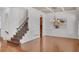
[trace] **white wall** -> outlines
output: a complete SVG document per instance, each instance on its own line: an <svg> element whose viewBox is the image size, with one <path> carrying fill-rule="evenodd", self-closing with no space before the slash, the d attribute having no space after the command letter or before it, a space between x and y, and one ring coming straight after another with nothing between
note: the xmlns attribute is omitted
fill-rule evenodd
<svg viewBox="0 0 79 59"><path fill-rule="evenodd" d="M77 11L76 18L77 16L77 20L78 26L77 24L78 28L77 27L78 31L78 33L77 31L78 35L78 40L79 38L79 13Z"/></svg>
<svg viewBox="0 0 79 59"><path fill-rule="evenodd" d="M1 14L0 16L0 37L1 35Z"/></svg>
<svg viewBox="0 0 79 59"><path fill-rule="evenodd" d="M0 30L1 28L1 15L0 17Z"/></svg>
<svg viewBox="0 0 79 59"><path fill-rule="evenodd" d="M29 9L29 7L27 8L22 9L24 8L9 8L7 12L6 9L3 14L3 15L2 19L3 17L2 22L2 29L3 29L1 34L2 38L3 36L5 40L10 40L11 38L11 36L12 38L14 34L15 35L17 31L17 29L16 28L24 21L23 18L24 17L26 12L24 11L27 10L28 10L27 14L29 15L27 15L29 18L28 22L29 30L25 35L26 36L23 36L22 40L21 38L21 43L23 43L37 38L38 36L39 38L40 30L40 15L44 16L43 17L44 20L45 18L45 17L44 13L41 12L35 9L30 7ZM5 31L8 31L9 33L10 34L6 34Z"/></svg>
<svg viewBox="0 0 79 59"><path fill-rule="evenodd" d="M53 24L50 23L50 19L54 18L53 17L53 14L49 13L51 14L45 14L42 12L33 8L30 7L26 8L22 9L24 8L13 8L7 9L10 11L4 12L2 15L2 17L1 24L2 22L1 29L2 27L1 36L5 38L4 39L6 38L8 40L14 35L16 34L17 30L16 28L22 23L23 19L23 17L24 17L26 12L24 11L27 10L28 10L27 14L29 18L28 22L29 26L29 30L22 39L21 42L22 43L35 39L38 37L39 37L40 31L40 15L44 16L43 17L43 35L54 36L64 37L77 38L78 36L78 24L77 20L79 19L77 15L73 13L61 13L63 12L56 13L57 17L59 18L63 18L65 20L66 26L62 28L56 29L54 28ZM6 34L5 31L8 31L9 33L10 34Z"/></svg>
<svg viewBox="0 0 79 59"><path fill-rule="evenodd" d="M53 14L52 13L48 14L47 13L45 24L46 22L45 26L46 24L45 28L46 26L46 31L45 29L46 35L51 36L56 36L63 37L74 38L78 38L78 29L77 25L78 27L77 19L76 15L74 13L60 12L55 14L57 15L56 16L59 18L60 18L64 19L66 24L65 27L62 28L61 26L59 29L55 29L53 25L54 24L51 24L50 20L53 19Z"/></svg>
<svg viewBox="0 0 79 59"><path fill-rule="evenodd" d="M3 10L0 9L0 30L1 28L1 24L2 18ZM1 29L0 31L0 37L1 35Z"/></svg>
<svg viewBox="0 0 79 59"><path fill-rule="evenodd" d="M45 14L33 8L28 8L29 18L29 22L28 20L29 24L29 30L22 39L21 42L22 43L32 40L33 40L39 37L40 31L40 15L44 16L43 17L44 20L45 18ZM27 8L26 7L26 9L27 9Z"/></svg>
<svg viewBox="0 0 79 59"><path fill-rule="evenodd" d="M17 32L17 29L23 19L23 18L25 14L25 9L21 8L7 8L9 9L5 9L3 15L2 13L2 18L3 18L1 22L2 25L1 26L2 31L1 29L1 35L4 39L8 40L12 38L11 37ZM9 34L6 34L5 31L9 32Z"/></svg>

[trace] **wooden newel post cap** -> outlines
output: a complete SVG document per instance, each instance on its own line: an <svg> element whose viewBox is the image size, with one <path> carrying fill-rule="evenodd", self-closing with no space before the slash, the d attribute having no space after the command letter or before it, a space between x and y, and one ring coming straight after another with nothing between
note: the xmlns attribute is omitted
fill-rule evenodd
<svg viewBox="0 0 79 59"><path fill-rule="evenodd" d="M42 19L42 15L40 15L40 19Z"/></svg>

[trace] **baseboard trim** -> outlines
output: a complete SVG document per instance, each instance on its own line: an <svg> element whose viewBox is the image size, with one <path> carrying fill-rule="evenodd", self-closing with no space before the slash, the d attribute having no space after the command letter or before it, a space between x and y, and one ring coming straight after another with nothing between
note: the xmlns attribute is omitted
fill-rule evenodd
<svg viewBox="0 0 79 59"><path fill-rule="evenodd" d="M72 39L79 40L78 38L74 38L68 37L60 36L62 37L58 36L53 36L49 35L45 35L42 37L47 37L45 36L52 37L62 38L67 39Z"/></svg>
<svg viewBox="0 0 79 59"><path fill-rule="evenodd" d="M21 44L23 44L30 41L34 40L41 37L39 36L35 36L37 37L33 37L32 39L25 41L20 41Z"/></svg>

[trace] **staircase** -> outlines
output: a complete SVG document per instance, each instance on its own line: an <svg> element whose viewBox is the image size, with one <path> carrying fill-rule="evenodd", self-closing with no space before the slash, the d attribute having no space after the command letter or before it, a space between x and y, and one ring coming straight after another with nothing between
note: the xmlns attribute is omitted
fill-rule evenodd
<svg viewBox="0 0 79 59"><path fill-rule="evenodd" d="M29 29L28 28L28 18L29 20L28 16L27 18L17 29L17 31L15 35L14 34L10 41L7 41L7 42L17 46L20 45L20 41L25 34L26 34Z"/></svg>

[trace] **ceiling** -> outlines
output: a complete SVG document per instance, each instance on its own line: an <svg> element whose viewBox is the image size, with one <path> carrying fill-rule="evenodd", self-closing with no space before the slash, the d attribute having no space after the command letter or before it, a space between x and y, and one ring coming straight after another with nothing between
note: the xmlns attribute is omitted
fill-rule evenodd
<svg viewBox="0 0 79 59"><path fill-rule="evenodd" d="M45 13L58 12L66 11L79 10L79 7L32 7L34 8L41 11Z"/></svg>
<svg viewBox="0 0 79 59"><path fill-rule="evenodd" d="M0 11L2 11L7 8L5 7L0 7Z"/></svg>
<svg viewBox="0 0 79 59"><path fill-rule="evenodd" d="M58 12L66 11L70 11L75 10L76 11L77 10L78 12L79 8L79 7L32 7L34 8L41 11L45 13ZM8 8L9 7L0 7L0 11L2 11Z"/></svg>

